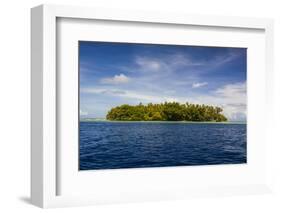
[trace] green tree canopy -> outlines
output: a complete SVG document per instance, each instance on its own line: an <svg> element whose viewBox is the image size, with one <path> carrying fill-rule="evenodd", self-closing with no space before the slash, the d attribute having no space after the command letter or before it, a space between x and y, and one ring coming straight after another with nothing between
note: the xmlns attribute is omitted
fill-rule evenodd
<svg viewBox="0 0 281 213"><path fill-rule="evenodd" d="M141 104L133 106L126 104L112 108L106 115L107 120L126 121L211 121L220 122L227 121L227 119L222 113L222 108L213 106L196 104L192 104L188 103L182 104L175 102L166 102L159 104L154 104L150 103L146 105Z"/></svg>

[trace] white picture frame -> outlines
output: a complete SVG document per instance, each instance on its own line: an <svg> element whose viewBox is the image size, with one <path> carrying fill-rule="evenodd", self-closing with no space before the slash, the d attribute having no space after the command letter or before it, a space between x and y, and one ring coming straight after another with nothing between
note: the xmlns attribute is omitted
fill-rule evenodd
<svg viewBox="0 0 281 213"><path fill-rule="evenodd" d="M31 108L31 203L44 208L51 207L86 205L102 203L111 203L132 201L176 199L189 197L222 195L264 193L270 191L270 184L269 180L270 174L266 153L263 149L270 144L270 130L272 123L270 114L272 110L273 100L271 92L273 88L273 21L269 19L205 16L197 15L156 13L140 11L127 11L66 6L42 5L31 9L31 39L32 43L31 50L32 58L31 69L31 95L32 99ZM210 28L224 29L231 32L235 30L245 30L262 32L262 38L257 42L264 41L264 54L260 76L266 76L251 80L254 89L259 87L259 81L265 85L260 87L259 89L265 98L259 97L263 104L259 113L266 108L268 112L260 121L259 129L265 129L263 133L257 134L263 140L260 147L254 151L256 158L260 157L263 167L253 170L253 174L262 174L261 178L251 184L249 180L251 176L246 177L244 182L241 176L241 182L210 185L203 186L199 181L193 187L181 185L177 186L163 187L165 183L158 185L150 190L145 188L141 193L137 186L134 190L134 182L127 186L131 190L122 190L118 188L99 189L100 193L93 195L86 193L82 190L79 194L71 193L60 193L60 187L66 180L60 177L65 164L60 162L62 152L68 152L59 147L57 143L59 137L58 120L58 107L59 99L58 90L60 83L57 76L58 62L58 20L65 19L112 21L122 25L122 23L142 23L142 25L151 24L169 27L178 26L196 26ZM162 171L158 169L150 169L149 175L142 177L159 178L159 174L173 178L172 173L181 174L188 169L184 168L171 168ZM104 174L99 178L120 179L128 175L132 177L146 175L143 170L132 173L127 170L123 171ZM69 182L66 186L68 192L79 191L79 185L70 188L73 183ZM223 166L222 169L204 169L203 175L210 175L214 171L224 170ZM232 168L227 172L243 171L247 171L247 167L242 168ZM83 173L83 180L89 181L90 174Z"/></svg>

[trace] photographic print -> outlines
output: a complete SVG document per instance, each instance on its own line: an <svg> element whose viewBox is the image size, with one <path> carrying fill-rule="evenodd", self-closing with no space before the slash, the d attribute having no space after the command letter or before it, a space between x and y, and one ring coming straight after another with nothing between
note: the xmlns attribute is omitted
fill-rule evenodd
<svg viewBox="0 0 281 213"><path fill-rule="evenodd" d="M86 41L79 41L79 170L86 170L138 168L211 165L242 164L247 162L247 95L246 86L247 64L247 48L242 48L151 44L123 43Z"/></svg>

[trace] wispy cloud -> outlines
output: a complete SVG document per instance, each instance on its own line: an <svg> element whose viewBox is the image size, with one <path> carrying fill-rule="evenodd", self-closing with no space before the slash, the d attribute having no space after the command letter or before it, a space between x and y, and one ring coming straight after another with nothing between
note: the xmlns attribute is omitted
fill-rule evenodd
<svg viewBox="0 0 281 213"><path fill-rule="evenodd" d="M231 50L221 55L217 55L210 59L194 58L191 54L185 53L171 53L164 55L151 57L138 55L135 58L135 63L141 71L151 71L155 72L159 71L163 72L164 71L174 71L179 68L183 69L184 68L199 68L204 70L204 68L209 70L213 68L218 68L216 67L222 66L236 59L240 55L239 51Z"/></svg>
<svg viewBox="0 0 281 213"><path fill-rule="evenodd" d="M230 84L223 85L225 86L219 88L212 92L208 95L202 95L195 98L195 102L196 101L200 103L210 104L219 106L223 108L223 113L231 120L246 120L246 113L247 115L246 108L247 93L246 90L246 82L240 82L236 83Z"/></svg>
<svg viewBox="0 0 281 213"><path fill-rule="evenodd" d="M246 83L244 82L240 82L238 83L225 85L224 87L216 89L216 93L219 95L229 98L233 97L233 95L234 95L241 98L246 98Z"/></svg>
<svg viewBox="0 0 281 213"><path fill-rule="evenodd" d="M136 57L135 63L138 65L141 71L159 71L164 69L162 68L166 68L166 64L158 60L144 57L138 57L140 56Z"/></svg>
<svg viewBox="0 0 281 213"><path fill-rule="evenodd" d="M197 83L193 83L192 86L192 88L197 88L205 86L209 83L205 82L200 82L202 83L198 82Z"/></svg>
<svg viewBox="0 0 281 213"><path fill-rule="evenodd" d="M122 90L115 89L103 88L82 88L80 91L81 93L96 94L114 95L122 95L126 94L126 92Z"/></svg>
<svg viewBox="0 0 281 213"><path fill-rule="evenodd" d="M87 116L88 114L88 112L80 110L80 115L83 116Z"/></svg>
<svg viewBox="0 0 281 213"><path fill-rule="evenodd" d="M161 96L161 97L158 96L153 94L153 95L142 93L144 92L129 90L119 90L108 88L107 89L101 88L85 88L80 90L83 93L102 95L114 96L132 99L135 99L137 103L138 102L155 102L170 101L175 98L172 97L165 97Z"/></svg>
<svg viewBox="0 0 281 213"><path fill-rule="evenodd" d="M121 74L113 76L114 77L106 78L102 78L100 82L103 84L121 84L128 83L130 80L130 78L125 75L121 73Z"/></svg>
<svg viewBox="0 0 281 213"><path fill-rule="evenodd" d="M183 54L175 53L177 54L172 53L174 54L168 54L164 56L156 56L152 57L142 56L136 56L135 59L135 63L138 67L140 71L149 72L155 72L162 71L160 72L170 71L174 71L178 69L179 68L188 67L192 67L201 66L205 65L205 62L193 59L187 54Z"/></svg>
<svg viewBox="0 0 281 213"><path fill-rule="evenodd" d="M177 53L176 54L172 54L167 57L168 63L169 63L173 64L173 66L177 66L194 67L201 66L205 65L205 61L192 58L191 55L187 54L183 54Z"/></svg>

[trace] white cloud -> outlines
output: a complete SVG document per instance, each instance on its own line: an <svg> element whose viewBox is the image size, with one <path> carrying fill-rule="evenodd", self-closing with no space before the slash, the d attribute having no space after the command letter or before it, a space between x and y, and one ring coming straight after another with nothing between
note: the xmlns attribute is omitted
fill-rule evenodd
<svg viewBox="0 0 281 213"><path fill-rule="evenodd" d="M106 84L121 84L128 83L130 80L130 78L125 75L121 73L122 74L116 75L113 77L109 78L105 78L101 79L101 83Z"/></svg>
<svg viewBox="0 0 281 213"><path fill-rule="evenodd" d="M136 99L137 100L146 103L150 102L157 103L168 101L167 102L179 101L178 99L174 97L162 96L151 94L146 94L142 92L135 91L121 90L112 89L96 88L83 88L85 89L81 89L81 93L100 94L114 96L132 99Z"/></svg>
<svg viewBox="0 0 281 213"><path fill-rule="evenodd" d="M192 59L190 55L186 54L175 54L170 56L169 56L168 60L167 60L169 64L172 64L174 66L184 66L189 67L200 66L204 66L205 64L205 62L204 61Z"/></svg>
<svg viewBox="0 0 281 213"><path fill-rule="evenodd" d="M135 62L136 62L137 65L139 65L142 71L159 71L164 67L162 66L166 66L163 63L163 62L153 59L146 58L142 57L137 57Z"/></svg>
<svg viewBox="0 0 281 213"><path fill-rule="evenodd" d="M125 91L121 90L113 89L95 88L85 88L81 89L82 94L83 93L98 94L113 95L121 95L125 94Z"/></svg>
<svg viewBox="0 0 281 213"><path fill-rule="evenodd" d="M201 82L201 84L199 81L198 83L194 83L192 84L192 88L197 88L205 86L209 83L205 82Z"/></svg>
<svg viewBox="0 0 281 213"><path fill-rule="evenodd" d="M120 90L112 89L94 88L85 88L80 90L82 91L80 92L84 93L101 94L115 96L121 97L134 99L138 99L144 101L150 101L157 102L162 100L164 98L162 98L158 96L149 95L141 93L139 93L135 91Z"/></svg>
<svg viewBox="0 0 281 213"><path fill-rule="evenodd" d="M178 54L180 53L172 54L174 53L163 55L165 56L157 57L151 57L137 56L135 59L135 63L139 66L139 70L145 72L156 72L161 71L162 73L166 71L167 72L171 72L171 73L178 69L184 69L182 68L191 69L198 69L198 67L201 67L201 70L205 71L206 69L209 70L223 65L233 60L239 56L235 51L231 51L227 53L222 55L219 55L211 60L199 60L194 58L193 59L191 55L187 54ZM129 71L132 68L128 68Z"/></svg>
<svg viewBox="0 0 281 213"><path fill-rule="evenodd" d="M233 97L233 95L234 95L245 98L246 94L246 83L244 82L242 83L238 83L225 85L225 86L216 90L216 93L222 96L227 97Z"/></svg>
<svg viewBox="0 0 281 213"><path fill-rule="evenodd" d="M81 116L85 116L88 115L88 112L84 111L83 112L80 108L80 114Z"/></svg>
<svg viewBox="0 0 281 213"><path fill-rule="evenodd" d="M157 71L165 72L163 71L173 72L177 69L179 68L186 67L201 66L205 64L201 61L193 60L189 55L185 54L170 54L165 56L152 58L148 57L144 57L138 56L136 57L135 62L139 67L141 71L148 72L159 72Z"/></svg>
<svg viewBox="0 0 281 213"><path fill-rule="evenodd" d="M216 93L225 100L225 102L223 106L222 106L226 114L229 118L229 119L236 120L240 120L244 117L245 120L246 118L246 109L247 109L246 105L247 97L246 88L246 84L245 82L243 83L229 84L217 90L216 89Z"/></svg>
<svg viewBox="0 0 281 213"><path fill-rule="evenodd" d="M246 103L247 99L246 86L246 82L238 82L240 83L228 84L218 89L213 92L213 93L209 95L196 97L194 100L196 102L213 105L219 106L223 108L223 114L230 120L246 120L247 108Z"/></svg>

